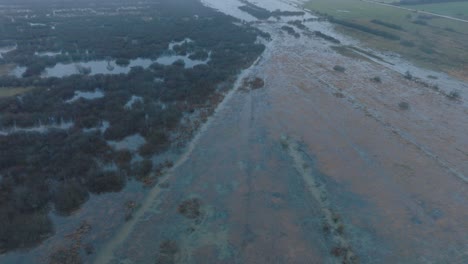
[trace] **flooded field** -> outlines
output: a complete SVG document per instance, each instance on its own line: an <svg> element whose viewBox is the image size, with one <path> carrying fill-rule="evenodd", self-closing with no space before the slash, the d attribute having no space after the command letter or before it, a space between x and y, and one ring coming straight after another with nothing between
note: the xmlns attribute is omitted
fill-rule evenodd
<svg viewBox="0 0 468 264"><path fill-rule="evenodd" d="M193 148L168 174L164 184L168 189L156 187L152 190L134 220L124 226L98 255L96 263L105 263L115 258L127 263L148 263L169 258L179 263L310 263L311 258L317 263L460 263L467 261L467 190L467 128L465 99L455 102L419 83L405 79L401 72L385 64L343 56L335 52L325 41L312 37L303 36L298 40L280 31L278 23L258 23L260 28L272 34L273 40L257 64L252 66L241 78L236 91L228 97L195 140ZM262 78L266 82L260 90L245 86L244 78ZM466 91L466 84L447 76L446 88ZM311 24L313 30L322 30L328 34L327 25ZM187 216L183 209L188 203L197 214ZM409 103L409 109L403 110L398 104L404 101ZM341 64L346 70L340 73L332 68ZM428 76L430 72L418 68L418 74Z"/></svg>
<svg viewBox="0 0 468 264"><path fill-rule="evenodd" d="M0 262L15 263L38 258L43 262L49 252L59 248L59 239L91 225L96 232L83 231L77 242L97 241L85 263L452 263L459 264L468 262L468 136L467 83L448 75L419 68L399 57L371 50L346 55L337 51L336 45L311 32L318 31L341 41L342 45L360 45L357 41L336 32L328 22L315 21L313 14L304 15L303 29L290 24L288 18L260 20L238 9L245 2L234 0L225 1L201 0L205 4L242 20L254 22L256 27L270 34L272 39L261 57L239 75L235 84L178 158L173 167L164 174L157 185L142 190L139 184L132 182L121 192L94 197L67 222L56 216L53 221L63 224L57 235L24 256L14 253L0 257ZM251 2L270 11L278 10L300 11L300 3L276 0L257 0ZM136 134L121 141L109 142L114 148L135 150L146 141L141 135ZM133 95L124 108L129 109L143 99ZM100 98L97 90L89 95L76 93L74 98ZM292 27L301 37L296 37L283 29L285 25ZM459 97L450 99L450 91L458 91ZM126 217L123 203L131 211L131 217ZM404 77L411 70L412 78Z"/></svg>

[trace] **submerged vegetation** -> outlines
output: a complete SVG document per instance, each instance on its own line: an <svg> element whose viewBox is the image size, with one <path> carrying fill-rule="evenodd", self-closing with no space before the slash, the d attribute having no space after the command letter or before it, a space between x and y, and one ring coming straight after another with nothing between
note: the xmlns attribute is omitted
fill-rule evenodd
<svg viewBox="0 0 468 264"><path fill-rule="evenodd" d="M154 165L151 158L171 147L183 145L197 127L195 120L205 120L222 97L223 91L230 86L241 69L249 66L263 50L264 46L256 43L259 31L248 26L236 26L234 19L203 6L196 0L165 0L157 2L157 8L148 8L122 14L71 12L65 16L49 16L51 9L45 6L37 6L34 22L45 26L31 27L27 18L19 17L14 20L0 18L2 26L0 41L13 40L18 47L1 58L0 64L17 64L27 68L23 78L0 76L0 87L34 87L17 96L0 97L0 223L0 252L33 246L53 233L53 227L48 215L51 209L62 215L69 214L86 202L90 195L121 190L130 176L149 184L154 183L164 167L170 166L170 162ZM177 61L171 65L154 63L147 68L133 66L128 74L92 75L84 71L62 78L40 76L46 67L64 63L114 59L117 65L128 65L130 60L138 58L157 58L166 52L171 44L176 55L189 55L196 59L209 59L206 63L186 68L183 61ZM56 56L35 56L35 52L58 51ZM83 96L75 97L78 90ZM97 90L101 94L93 97ZM182 3L186 8L178 8ZM185 39L191 42L180 43Z"/></svg>

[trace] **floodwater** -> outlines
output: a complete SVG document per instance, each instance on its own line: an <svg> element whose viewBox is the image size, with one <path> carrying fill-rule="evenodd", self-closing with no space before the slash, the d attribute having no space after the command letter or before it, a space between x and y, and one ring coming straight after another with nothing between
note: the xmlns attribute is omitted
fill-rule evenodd
<svg viewBox="0 0 468 264"><path fill-rule="evenodd" d="M52 57L57 56L62 54L61 50L60 52L35 52L35 56L44 57Z"/></svg>
<svg viewBox="0 0 468 264"><path fill-rule="evenodd" d="M85 62L67 63L58 63L51 67L47 67L44 71L41 76L45 78L50 77L54 77L61 78L75 74L79 74L87 71L90 75L103 74L128 74L133 67L140 67L147 68L156 63L163 65L171 65L179 61L183 62L185 68L192 68L198 65L207 64L210 60L211 52L208 52L209 56L206 60L194 60L190 58L191 54L181 55L177 55L173 49L174 46L193 42L192 40L187 38L179 42L172 42L169 44L167 52L162 55L155 60L146 58L138 58L130 60L128 65L117 65L115 60L97 60ZM17 66L9 74L21 78L27 67ZM36 52L35 56L47 56L52 57L61 54L61 52ZM15 48L10 48L0 49L0 54L8 52L14 49Z"/></svg>
<svg viewBox="0 0 468 264"><path fill-rule="evenodd" d="M8 46L6 47L0 47L0 58L3 58L3 54L7 53L16 49L18 47L14 46Z"/></svg>
<svg viewBox="0 0 468 264"><path fill-rule="evenodd" d="M112 147L117 150L122 150L124 149L129 150L134 152L138 150L141 146L145 144L146 142L145 138L139 134L135 134L135 135L128 136L123 139L119 141L108 141L108 144Z"/></svg>
<svg viewBox="0 0 468 264"><path fill-rule="evenodd" d="M98 89L95 90L90 92L76 91L75 92L73 97L72 98L65 101L67 103L72 103L82 98L82 99L91 100L102 98L104 97L104 93L102 90Z"/></svg>
<svg viewBox="0 0 468 264"><path fill-rule="evenodd" d="M132 95L132 97L127 102L124 106L125 109L132 109L133 105L136 103L143 102L143 98L139 96Z"/></svg>
<svg viewBox="0 0 468 264"><path fill-rule="evenodd" d="M6 128L0 129L0 136L6 136L15 133L22 133L20 132L29 133L46 133L51 130L55 129L62 130L67 130L74 126L74 122L70 121L65 121L61 120L60 122L56 122L51 124L44 124L40 123L36 126L32 127L28 127L24 128L15 126L11 128Z"/></svg>
<svg viewBox="0 0 468 264"><path fill-rule="evenodd" d="M117 260L123 263L151 263L168 257L164 247L170 241L174 247L170 257L177 263L439 263L463 263L467 260L468 231L467 154L468 146L466 114L468 110L464 103L452 102L443 96L419 84L405 80L399 72L382 64L341 56L322 40L302 35L299 41L280 31L280 23L257 23L257 26L273 35L273 39L258 62L240 77L258 77L266 80L263 88L252 90L238 82L237 89L228 96L198 134L186 152L162 181L167 188L156 187L152 189L132 221L124 224L107 245L99 250L95 263L108 263ZM195 198L201 203L199 217L187 218L178 210L183 202ZM410 101L411 109L403 111L397 106L400 101ZM344 74L332 70L335 65L347 66ZM382 84L377 84L369 79L376 76L382 77ZM211 6L220 5L219 1L210 1Z"/></svg>
<svg viewBox="0 0 468 264"><path fill-rule="evenodd" d="M42 77L56 77L60 78L75 74L80 74L80 68L89 69L90 71L90 75L103 74L125 74L129 73L132 67L140 67L147 68L154 63L157 63L163 65L171 65L175 62L181 60L185 63L185 68L192 68L197 65L205 64L209 61L191 60L188 56L174 55L164 55L155 60L140 58L130 60L129 65L125 66L116 65L115 60L108 61L104 60L65 64L63 63L59 63L52 67L46 68L44 74L43 72Z"/></svg>
<svg viewBox="0 0 468 264"><path fill-rule="evenodd" d="M57 236L48 240L32 252L44 258L62 236L76 228L78 219L87 219L93 226L93 231L82 239L93 242L96 250L86 261L94 263L154 263L169 259L177 263L466 263L468 259L468 200L467 183L468 131L466 95L459 102L449 100L439 93L420 84L406 80L399 71L385 63L340 56L324 40L307 36L303 30L298 40L280 30L285 21L255 23L260 29L270 33L273 39L262 56L240 75L235 85L168 172L160 178L160 183L143 193L131 191L94 197L64 223ZM136 199L140 205L130 220L122 221L122 209L116 205L127 199ZM346 42L353 41L336 33L327 22L312 22L305 24L312 30L319 30ZM235 4L242 5L239 1L202 0L208 5L235 16L239 11L227 8ZM189 199L198 199L200 207L196 218L181 214L180 206ZM135 135L113 144L115 148L131 148L135 150L144 143L141 136ZM445 75L442 81L451 89L465 89L465 83ZM244 85L244 78L263 78L264 88L252 89ZM18 263L19 257L11 254L2 257L7 263ZM335 64L346 67L345 73L333 71ZM403 110L397 106L402 101L410 103L409 109ZM432 72L417 68L415 72L426 77ZM256 0L261 7L275 0ZM370 81L375 76L381 77L382 83ZM170 251L163 246L171 244Z"/></svg>

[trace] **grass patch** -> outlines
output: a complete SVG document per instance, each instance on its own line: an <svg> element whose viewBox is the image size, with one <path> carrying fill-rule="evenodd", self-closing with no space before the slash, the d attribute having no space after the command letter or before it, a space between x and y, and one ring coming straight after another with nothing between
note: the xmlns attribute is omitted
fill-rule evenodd
<svg viewBox="0 0 468 264"><path fill-rule="evenodd" d="M387 6L356 0L316 0L306 3L305 7L333 20L339 22L336 27L337 31L348 35L361 41L372 49L392 51L400 54L406 59L419 66L449 73L450 69L463 67L468 59L468 51L465 46L468 41L468 28L465 23L444 18L432 16L428 19L415 12L404 10L391 6ZM402 41L390 41L398 38ZM379 34L383 37L374 37Z"/></svg>
<svg viewBox="0 0 468 264"><path fill-rule="evenodd" d="M0 98L2 98L14 96L25 93L30 91L35 88L33 87L0 87Z"/></svg>
<svg viewBox="0 0 468 264"><path fill-rule="evenodd" d="M403 6L413 9L430 12L433 13L443 15L455 17L455 18L468 19L468 2L449 2L447 3L439 3L427 4L411 5L407 5Z"/></svg>

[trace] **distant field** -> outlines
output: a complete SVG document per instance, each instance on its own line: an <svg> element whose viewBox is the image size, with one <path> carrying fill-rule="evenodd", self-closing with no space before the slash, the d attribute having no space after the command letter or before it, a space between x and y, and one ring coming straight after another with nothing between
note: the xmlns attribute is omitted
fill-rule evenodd
<svg viewBox="0 0 468 264"><path fill-rule="evenodd" d="M453 2L449 3L436 3L432 4L414 5L410 5L404 6L413 9L425 11L434 13L444 15L450 16L463 19L468 19L468 2Z"/></svg>
<svg viewBox="0 0 468 264"><path fill-rule="evenodd" d="M373 48L397 52L418 65L448 72L454 72L466 68L466 61L468 61L468 51L465 46L468 41L468 24L438 17L432 17L401 9L357 0L315 0L307 3L306 8L334 17L337 21L345 21L337 25L337 29L362 41ZM401 40L393 40L355 28L342 25L349 23L364 27L371 30L398 36ZM468 3L457 3L463 5L468 5Z"/></svg>
<svg viewBox="0 0 468 264"><path fill-rule="evenodd" d="M3 87L0 87L0 98L8 97L13 96L27 92L32 90L34 88L32 87L16 87L12 88L8 87L7 88Z"/></svg>

